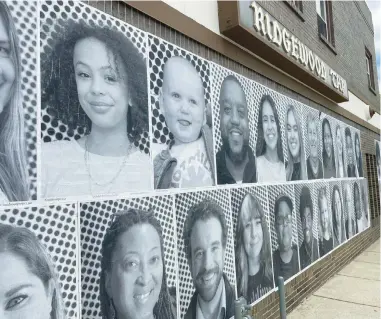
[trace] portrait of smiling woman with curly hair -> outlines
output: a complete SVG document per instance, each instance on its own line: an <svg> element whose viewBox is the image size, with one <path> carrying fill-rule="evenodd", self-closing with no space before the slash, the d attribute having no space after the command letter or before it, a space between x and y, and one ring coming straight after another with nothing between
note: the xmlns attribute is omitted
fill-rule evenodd
<svg viewBox="0 0 381 319"><path fill-rule="evenodd" d="M55 197L80 196L106 194L118 194L134 191L149 190L151 185L150 156L138 148L139 140L144 132L148 132L148 111L146 66L145 59L131 41L122 33L114 28L97 26L69 20L61 28L61 33L46 61L41 60L42 106L53 119L62 122L72 133L76 131L83 136L77 139L46 142L42 144L42 194L44 198Z"/></svg>

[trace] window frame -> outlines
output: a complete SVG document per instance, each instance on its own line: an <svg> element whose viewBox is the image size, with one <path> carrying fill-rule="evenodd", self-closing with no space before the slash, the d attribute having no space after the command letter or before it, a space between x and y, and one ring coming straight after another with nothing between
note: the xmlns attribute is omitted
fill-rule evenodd
<svg viewBox="0 0 381 319"><path fill-rule="evenodd" d="M368 82L368 86L370 90L374 93L375 93L375 82L374 73L373 60L373 56L370 51L366 46L365 48L365 53L366 69Z"/></svg>
<svg viewBox="0 0 381 319"><path fill-rule="evenodd" d="M335 46L334 27L333 20L332 5L332 1L328 0L315 0L316 2L317 19L318 33L321 40L336 54ZM319 19L325 23L325 27L326 35L322 33L319 27L320 23ZM324 12L322 12L321 4L324 3L324 9L323 7ZM324 18L323 16L324 13Z"/></svg>
<svg viewBox="0 0 381 319"><path fill-rule="evenodd" d="M303 12L303 1L301 0L285 0L284 2L300 19L303 23L305 20ZM299 6L295 5L298 4Z"/></svg>

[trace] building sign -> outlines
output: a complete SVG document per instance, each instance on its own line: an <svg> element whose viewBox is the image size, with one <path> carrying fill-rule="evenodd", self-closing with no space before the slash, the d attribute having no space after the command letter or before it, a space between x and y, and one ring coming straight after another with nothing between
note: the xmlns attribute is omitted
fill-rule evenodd
<svg viewBox="0 0 381 319"><path fill-rule="evenodd" d="M273 16L262 7L257 1L247 0L240 0L222 1L218 1L218 8L220 32L225 36L252 52L258 57L263 59L272 66L281 70L290 76L323 95L336 102L340 103L348 101L348 90L346 81L324 61L305 43L297 36L283 25Z"/></svg>
<svg viewBox="0 0 381 319"><path fill-rule="evenodd" d="M322 59L295 36L260 6L254 1L250 3L251 15L251 27L263 37L285 53L322 80L337 90L344 95L348 97L346 81L326 64ZM240 6L248 4L246 1L240 1Z"/></svg>

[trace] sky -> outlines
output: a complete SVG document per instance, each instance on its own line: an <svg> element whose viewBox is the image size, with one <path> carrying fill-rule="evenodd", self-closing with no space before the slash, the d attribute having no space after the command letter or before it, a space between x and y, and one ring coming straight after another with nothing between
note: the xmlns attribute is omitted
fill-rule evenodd
<svg viewBox="0 0 381 319"><path fill-rule="evenodd" d="M370 10L372 14L372 18L374 29L375 44L376 56L377 71L378 77L379 90L381 93L381 66L380 68L381 60L381 1L379 0L368 0L366 1Z"/></svg>

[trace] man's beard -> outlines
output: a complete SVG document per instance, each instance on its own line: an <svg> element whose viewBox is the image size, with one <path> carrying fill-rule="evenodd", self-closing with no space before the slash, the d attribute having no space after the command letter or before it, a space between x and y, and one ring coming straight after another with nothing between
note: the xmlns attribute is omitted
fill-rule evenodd
<svg viewBox="0 0 381 319"><path fill-rule="evenodd" d="M234 164L239 165L243 163L246 159L248 153L249 147L249 140L244 138L242 148L240 153L234 153L230 147L228 137L224 137L226 138L223 138L223 145L225 149L225 151L227 155Z"/></svg>
<svg viewBox="0 0 381 319"><path fill-rule="evenodd" d="M194 285L201 298L206 302L207 302L211 301L214 297L217 291L219 285L221 281L223 274L222 270L217 266L208 271L204 269L197 274L195 279L194 280ZM209 287L205 287L202 283L202 277L209 273L214 273L216 277L215 282Z"/></svg>

